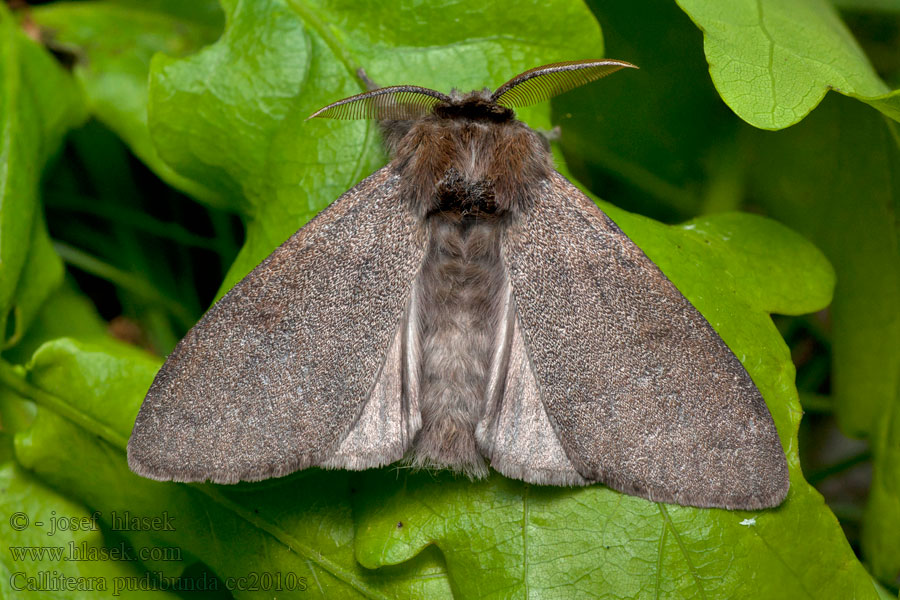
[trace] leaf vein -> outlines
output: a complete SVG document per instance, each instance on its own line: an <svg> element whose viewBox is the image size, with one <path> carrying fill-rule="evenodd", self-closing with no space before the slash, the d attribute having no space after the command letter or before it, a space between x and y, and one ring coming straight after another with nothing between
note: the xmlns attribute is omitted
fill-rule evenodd
<svg viewBox="0 0 900 600"><path fill-rule="evenodd" d="M689 571L697 586L700 598L707 598L702 585L702 580L698 573L696 568L690 558L688 551L670 518L667 510L662 503L657 503L658 508L663 518L666 525L670 528L677 543L686 561Z"/></svg>

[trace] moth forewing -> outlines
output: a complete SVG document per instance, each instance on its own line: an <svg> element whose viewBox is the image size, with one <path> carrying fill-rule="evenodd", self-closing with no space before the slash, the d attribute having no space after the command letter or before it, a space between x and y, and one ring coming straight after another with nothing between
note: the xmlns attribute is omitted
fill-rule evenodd
<svg viewBox="0 0 900 600"><path fill-rule="evenodd" d="M545 140L514 117L512 107L531 104L631 65L611 59L548 64L518 75L495 91L444 94L415 86L383 88L331 103L313 117L379 119L392 155L391 163L352 189L278 249L211 309L172 353L147 395L129 444L129 462L137 473L159 479L233 481L282 475L312 465L358 469L404 460L417 467L448 468L475 478L488 475L486 460L502 474L540 484L583 485L597 482L653 500L698 506L751 509L777 505L788 491L787 466L771 416L746 370L701 315L631 240L588 199L554 169Z"/></svg>
<svg viewBox="0 0 900 600"><path fill-rule="evenodd" d="M216 303L177 346L156 377L139 412L128 447L128 463L136 473L159 480L233 482L281 476L312 465L363 468L387 464L401 458L407 445L402 420L385 421L392 415L378 403L397 389L397 372L385 359L398 355L397 340L409 302L413 282L424 257L425 239L421 224L410 215L397 211L399 178L387 166L358 184L296 233ZM374 434L363 449L348 439L355 424Z"/></svg>
<svg viewBox="0 0 900 600"><path fill-rule="evenodd" d="M503 242L503 254L517 304L517 316L546 412L569 459L582 476L625 492L656 500L696 506L754 509L777 505L784 499L788 488L787 465L773 420L760 393L738 359L695 308L629 238L600 209L557 172L535 197L532 208L509 228Z"/></svg>

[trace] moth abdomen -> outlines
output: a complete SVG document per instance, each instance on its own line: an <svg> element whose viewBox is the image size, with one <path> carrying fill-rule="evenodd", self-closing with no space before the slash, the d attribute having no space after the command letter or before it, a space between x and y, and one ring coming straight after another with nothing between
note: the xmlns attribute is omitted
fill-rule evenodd
<svg viewBox="0 0 900 600"><path fill-rule="evenodd" d="M499 254L501 218L483 218L462 214L460 207L470 205L475 199L455 196L447 203L459 205L431 214L427 219L429 246L417 285L417 295L421 300L419 329L421 337L421 383L419 405L423 424L414 441L411 458L413 466L449 468L477 478L487 475L487 468L476 443L475 430L484 413L488 373L500 319L500 297L505 277Z"/></svg>

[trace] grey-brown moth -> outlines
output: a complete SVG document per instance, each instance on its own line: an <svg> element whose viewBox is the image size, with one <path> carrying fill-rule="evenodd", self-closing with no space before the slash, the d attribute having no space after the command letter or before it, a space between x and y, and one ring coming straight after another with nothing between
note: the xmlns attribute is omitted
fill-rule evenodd
<svg viewBox="0 0 900 600"><path fill-rule="evenodd" d="M691 506L754 509L779 505L789 487L787 463L771 415L747 371L709 324L645 254L589 199L554 169L546 140L516 118L512 109L540 101L632 65L610 59L550 64L519 74L496 90L446 94L412 85L376 89L327 105L312 117L376 119L380 122L393 160L343 195L277 249L214 306L175 348L153 383L140 410L128 447L128 462L136 473L159 480L233 482L277 477L309 466L365 470L404 459L413 466L451 469L477 479L488 474L487 464L506 476L538 484L583 485L600 482L628 494Z"/></svg>

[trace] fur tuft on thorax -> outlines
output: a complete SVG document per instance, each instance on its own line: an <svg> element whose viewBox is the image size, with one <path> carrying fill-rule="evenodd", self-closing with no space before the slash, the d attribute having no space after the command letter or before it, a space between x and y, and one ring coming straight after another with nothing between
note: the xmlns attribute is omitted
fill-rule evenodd
<svg viewBox="0 0 900 600"><path fill-rule="evenodd" d="M437 210L448 210L447 202L458 198L462 212L466 210L465 202L500 213L517 212L527 205L529 193L552 173L552 160L546 143L540 136L514 117L514 112L491 101L487 90L465 94L451 93L450 101L438 104L431 115L412 121L389 121L381 123L387 144L394 158L394 167L401 177L403 198L407 200L416 214L425 216Z"/></svg>

